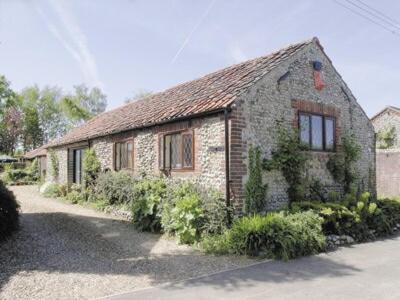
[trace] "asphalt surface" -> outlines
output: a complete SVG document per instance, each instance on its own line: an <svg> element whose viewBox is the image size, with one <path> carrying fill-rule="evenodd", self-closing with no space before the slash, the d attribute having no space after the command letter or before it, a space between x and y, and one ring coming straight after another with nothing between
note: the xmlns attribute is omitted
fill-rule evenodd
<svg viewBox="0 0 400 300"><path fill-rule="evenodd" d="M154 300L161 299L165 300L178 299L192 300L207 299L241 299L336 299L400 299L400 237L395 237L391 239L382 240L340 249L334 252L304 258L288 262L268 261L230 271L221 272L216 274L178 282L166 284L157 287L139 290L106 298L112 300L138 299L145 300L149 299Z"/></svg>

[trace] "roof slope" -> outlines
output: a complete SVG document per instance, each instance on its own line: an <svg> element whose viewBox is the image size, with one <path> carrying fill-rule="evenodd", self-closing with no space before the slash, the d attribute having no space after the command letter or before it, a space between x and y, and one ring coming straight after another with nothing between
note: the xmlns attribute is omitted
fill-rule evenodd
<svg viewBox="0 0 400 300"><path fill-rule="evenodd" d="M52 142L47 146L63 145L107 135L136 128L150 126L185 117L218 110L229 106L237 97L280 63L313 42L319 42L315 37L307 41L291 45L269 55L257 58L225 68L195 80L184 83L164 91L104 113L100 114L79 127L73 129L63 137Z"/></svg>
<svg viewBox="0 0 400 300"><path fill-rule="evenodd" d="M24 158L28 159L32 159L37 157L40 156L46 156L47 154L47 150L45 149L46 145L32 150L26 153L25 152Z"/></svg>
<svg viewBox="0 0 400 300"><path fill-rule="evenodd" d="M399 114L400 114L400 108L392 106L388 106L384 108L384 109L377 113L372 117L371 116L371 121L372 121L385 112L389 110L393 111Z"/></svg>

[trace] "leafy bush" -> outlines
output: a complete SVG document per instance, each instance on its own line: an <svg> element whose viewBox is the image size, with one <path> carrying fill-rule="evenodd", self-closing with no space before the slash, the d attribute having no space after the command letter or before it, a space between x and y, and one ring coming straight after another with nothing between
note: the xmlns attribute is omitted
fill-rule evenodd
<svg viewBox="0 0 400 300"><path fill-rule="evenodd" d="M161 230L161 216L160 207L161 201L165 198L167 191L167 187L165 181L162 179L143 179L136 183L133 190L134 192L134 199L132 206L133 222L138 229L145 231L157 232Z"/></svg>
<svg viewBox="0 0 400 300"><path fill-rule="evenodd" d="M63 195L62 192L61 186L57 183L47 183L43 185L41 189L41 193L42 193L44 197L54 198L55 197L59 197Z"/></svg>
<svg viewBox="0 0 400 300"><path fill-rule="evenodd" d="M293 211L306 211L311 210L318 214L319 216L323 218L322 227L323 231L325 235L329 235L333 234L338 235L347 235L351 236L356 239L360 234L364 237L366 234L366 229L362 224L360 217L356 212L352 211L342 204L336 203L303 202L298 202L293 205Z"/></svg>
<svg viewBox="0 0 400 300"><path fill-rule="evenodd" d="M83 167L84 181L86 186L90 188L93 188L95 184L96 179L98 176L101 170L101 164L98 158L94 149L95 148L91 148L86 150L83 159Z"/></svg>
<svg viewBox="0 0 400 300"><path fill-rule="evenodd" d="M59 162L58 157L55 151L54 150L50 150L49 149L48 154L50 158L51 163L51 167L50 172L51 170L51 174L54 178L58 178L59 172Z"/></svg>
<svg viewBox="0 0 400 300"><path fill-rule="evenodd" d="M14 231L18 229L19 223L19 206L17 202L13 193L7 189L3 182L0 180L0 241L4 240L11 235Z"/></svg>
<svg viewBox="0 0 400 300"><path fill-rule="evenodd" d="M203 222L204 212L201 206L201 202L200 195L197 192L187 193L176 201L175 206L172 210L171 214L172 220L172 227L176 235L178 236L180 243L191 244L199 240L201 231L201 226Z"/></svg>
<svg viewBox="0 0 400 300"><path fill-rule="evenodd" d="M245 210L247 214L260 213L265 209L265 199L267 186L263 184L262 179L262 167L261 152L259 148L250 147L249 152L249 158L248 169L249 177L245 185Z"/></svg>
<svg viewBox="0 0 400 300"><path fill-rule="evenodd" d="M376 229L381 235L385 235L390 234L394 232L394 228L400 223L400 200L395 198L390 199L389 197L384 199L379 199L376 203L379 210L382 215L379 217L382 219L375 222L382 227L377 227Z"/></svg>
<svg viewBox="0 0 400 300"><path fill-rule="evenodd" d="M74 183L71 187L69 192L65 194L65 199L70 202L74 204L82 203L82 202L86 201L86 195L84 190L81 185L75 184Z"/></svg>
<svg viewBox="0 0 400 300"><path fill-rule="evenodd" d="M290 214L283 212L278 213L269 213L265 216L257 215L244 217L236 221L231 228L223 234L218 236L207 237L202 245L207 252L219 254L226 253L244 254L253 256L261 254L270 257L287 260L295 257L317 253L325 249L325 239L321 227L322 219L312 212L305 212Z"/></svg>
<svg viewBox="0 0 400 300"><path fill-rule="evenodd" d="M96 185L94 191L97 195L102 197L107 200L109 205L127 203L125 204L132 203L134 196L134 187L135 181L131 175L125 172L121 171L119 172L111 172L103 173L99 175L96 181Z"/></svg>
<svg viewBox="0 0 400 300"><path fill-rule="evenodd" d="M206 235L213 234L222 234L228 227L228 216L233 213L232 209L231 207L227 207L224 196L220 192L213 190L206 191L208 192L202 191L200 192L201 198L201 205L204 212L203 224L201 229L202 233Z"/></svg>

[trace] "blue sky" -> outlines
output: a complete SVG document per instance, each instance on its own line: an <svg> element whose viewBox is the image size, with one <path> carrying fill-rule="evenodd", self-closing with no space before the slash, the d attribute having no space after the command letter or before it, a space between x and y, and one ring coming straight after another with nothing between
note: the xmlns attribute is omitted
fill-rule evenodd
<svg viewBox="0 0 400 300"><path fill-rule="evenodd" d="M90 86L100 86L107 95L110 109L120 105L129 97L141 90L158 91L247 59L267 54L276 49L315 36L319 38L327 53L369 116L388 105L400 105L400 35L393 34L350 12L331 0L274 1L246 0L160 0L156 1L146 0L0 0L0 74L4 74L17 90L36 83L40 86L57 85L69 92L74 85L84 82ZM364 1L400 22L400 1ZM336 0L343 3L347 0Z"/></svg>

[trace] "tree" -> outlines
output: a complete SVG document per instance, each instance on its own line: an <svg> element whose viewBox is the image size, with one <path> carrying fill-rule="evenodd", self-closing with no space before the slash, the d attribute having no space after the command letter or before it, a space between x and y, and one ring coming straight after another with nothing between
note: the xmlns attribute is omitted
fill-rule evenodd
<svg viewBox="0 0 400 300"><path fill-rule="evenodd" d="M22 134L23 138L23 146L26 151L31 150L43 145L43 131L40 125L40 121L38 111L32 106L27 106L23 108L23 130Z"/></svg>
<svg viewBox="0 0 400 300"><path fill-rule="evenodd" d="M72 128L80 125L96 115L105 111L107 104L106 94L105 96L100 89L95 87L90 90L89 88L82 84L83 85L74 86L75 94L69 95L64 96L61 102L61 106L64 113L68 119Z"/></svg>
<svg viewBox="0 0 400 300"><path fill-rule="evenodd" d="M126 104L149 97L150 96L154 93L153 92L146 90L140 90L136 92L132 98L129 98L125 100L125 102Z"/></svg>
<svg viewBox="0 0 400 300"><path fill-rule="evenodd" d="M17 146L18 141L21 127L21 121L22 119L21 112L18 108L18 98L16 93L11 89L10 82L2 75L0 75L0 152L3 152L11 154L13 153Z"/></svg>
<svg viewBox="0 0 400 300"><path fill-rule="evenodd" d="M10 154L13 154L16 149L20 136L22 132L23 122L22 113L15 105L6 109L4 113L4 117L2 125L0 130L1 134L0 138L1 142L1 147L0 151Z"/></svg>

